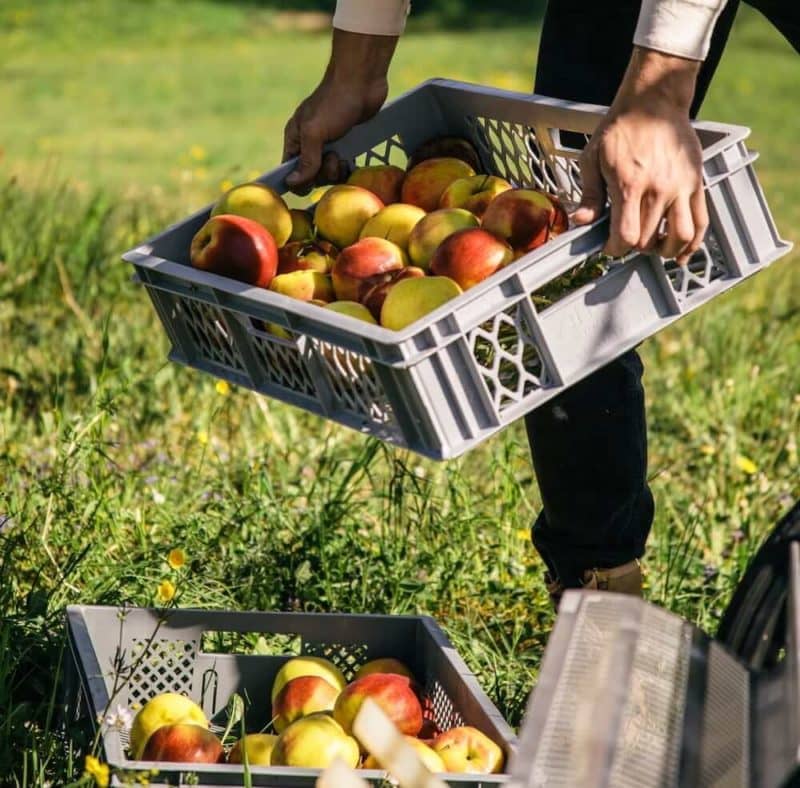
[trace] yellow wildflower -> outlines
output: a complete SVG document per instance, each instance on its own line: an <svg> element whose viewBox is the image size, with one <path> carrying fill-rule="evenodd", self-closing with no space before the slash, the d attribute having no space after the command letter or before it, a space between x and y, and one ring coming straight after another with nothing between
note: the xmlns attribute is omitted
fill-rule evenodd
<svg viewBox="0 0 800 788"><path fill-rule="evenodd" d="M91 755L85 756L84 771L85 777L92 777L99 788L106 788L109 784L110 772L108 764L101 763L99 759Z"/></svg>
<svg viewBox="0 0 800 788"><path fill-rule="evenodd" d="M714 455L716 452L715 446L708 444L704 444L700 446L700 452L705 455L708 456Z"/></svg>
<svg viewBox="0 0 800 788"><path fill-rule="evenodd" d="M219 187L221 192L226 192L233 188L234 184L230 179L225 179L221 181Z"/></svg>
<svg viewBox="0 0 800 788"><path fill-rule="evenodd" d="M175 570L179 570L185 565L186 559L184 551L179 548L174 548L168 553L167 562L171 569Z"/></svg>
<svg viewBox="0 0 800 788"><path fill-rule="evenodd" d="M523 541L528 541L531 537L530 530L525 528L521 529L517 529L516 534L517 538Z"/></svg>
<svg viewBox="0 0 800 788"><path fill-rule="evenodd" d="M755 474L758 469L754 461L743 455L739 455L736 459L736 464L738 468L746 474L751 475Z"/></svg>
<svg viewBox="0 0 800 788"><path fill-rule="evenodd" d="M209 436L207 430L199 430L197 433L197 441L202 445L207 445L209 440Z"/></svg>
<svg viewBox="0 0 800 788"><path fill-rule="evenodd" d="M227 396L230 392L230 386L227 381L221 379L216 381L215 388L217 393L222 396Z"/></svg>
<svg viewBox="0 0 800 788"><path fill-rule="evenodd" d="M158 586L156 594L157 601L162 604L167 604L174 599L176 591L175 585L170 580L163 580Z"/></svg>
<svg viewBox="0 0 800 788"><path fill-rule="evenodd" d="M206 159L207 153L204 147L198 144L195 144L190 147L189 152L190 157L196 161L201 161Z"/></svg>

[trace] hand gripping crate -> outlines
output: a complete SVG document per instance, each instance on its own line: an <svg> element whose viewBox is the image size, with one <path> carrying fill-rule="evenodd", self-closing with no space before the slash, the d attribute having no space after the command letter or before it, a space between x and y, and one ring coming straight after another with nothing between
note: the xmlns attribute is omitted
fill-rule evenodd
<svg viewBox="0 0 800 788"><path fill-rule="evenodd" d="M515 735L434 620L425 616L264 612L235 612L185 609L163 610L101 606L72 606L67 608L67 632L81 698L93 721L118 705L129 707L166 691L183 693L199 703L217 730L224 730L227 703L234 692L246 699L246 731L260 731L271 719L270 690L277 671L290 658L299 654L325 657L337 664L349 682L358 666L373 658L395 657L409 666L430 700L424 715L443 730L467 723L483 731L510 756L516 741ZM106 759L113 768L124 770L159 769L158 780L168 784L218 786L242 785L243 767L227 764L191 766L128 760L126 756L127 734L104 728L102 738ZM283 767L252 767L252 785L274 788L313 788L321 770ZM504 784L508 775L448 774L448 785L475 788ZM251 643L260 634L269 654L253 653L252 645L241 649L241 642ZM380 783L385 773L378 770L363 770L358 773L375 785ZM217 653L223 643L227 653Z"/></svg>
<svg viewBox="0 0 800 788"><path fill-rule="evenodd" d="M599 255L608 233L608 216L587 227L573 228L398 333L266 291L189 267L190 240L209 215L208 207L124 255L146 287L171 342L170 358L438 460L457 456L684 315L784 255L791 246L780 239L752 167L756 156L745 148L746 128L700 121L694 125L702 144L710 226L703 247L685 268L649 254L633 254L623 261L610 261ZM502 176L516 185L543 189L574 205L580 199L579 149L605 113L603 108L436 79L406 93L330 147L353 164L406 163L406 154L431 137L453 135L469 138L479 150L484 170ZM282 193L293 164L289 162L258 179ZM285 327L288 340L263 330L265 321Z"/></svg>

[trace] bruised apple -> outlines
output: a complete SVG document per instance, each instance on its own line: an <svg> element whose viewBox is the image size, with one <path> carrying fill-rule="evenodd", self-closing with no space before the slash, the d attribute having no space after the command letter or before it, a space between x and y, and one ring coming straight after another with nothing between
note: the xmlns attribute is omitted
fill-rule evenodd
<svg viewBox="0 0 800 788"><path fill-rule="evenodd" d="M413 264L427 270L431 259L439 246L447 237L460 230L479 226L479 220L471 213L463 209L439 209L428 214L416 224L409 236L408 245L409 256Z"/></svg>
<svg viewBox="0 0 800 788"><path fill-rule="evenodd" d="M442 196L445 191L454 181L475 175L473 168L461 160L454 158L434 158L425 160L408 171L402 186L402 202L418 206L427 212L433 211L438 208Z"/></svg>
<svg viewBox="0 0 800 788"><path fill-rule="evenodd" d="M208 728L208 721L205 714L199 705L186 696L176 693L168 692L153 697L138 711L131 726L129 748L133 759L140 759L146 744L151 735L162 726L180 722L190 723Z"/></svg>
<svg viewBox="0 0 800 788"><path fill-rule="evenodd" d="M514 251L504 240L482 228L471 228L456 232L448 237L437 249L430 263L430 272L436 275L451 277L464 291L480 282L514 259Z"/></svg>
<svg viewBox="0 0 800 788"><path fill-rule="evenodd" d="M379 320L383 304L391 288L395 286L399 281L410 278L425 277L425 272L416 266L405 266L405 267L392 271L382 277L376 282L361 292L361 302L371 313L375 320Z"/></svg>
<svg viewBox="0 0 800 788"><path fill-rule="evenodd" d="M395 658L389 657L384 657L371 660L360 666L356 671L354 676L356 679L372 673L392 673L406 676L411 679L415 678L409 668L401 661Z"/></svg>
<svg viewBox="0 0 800 788"><path fill-rule="evenodd" d="M240 764L244 762L244 753L247 757L247 761L250 766L271 766L271 753L278 736L273 734L256 733L246 735L235 743L228 754L228 762L234 764Z"/></svg>
<svg viewBox="0 0 800 788"><path fill-rule="evenodd" d="M334 717L347 733L352 733L353 722L365 699L371 697L403 734L416 735L422 727L422 710L420 702L412 687L412 682L408 677L389 673L374 673L355 680L348 684L338 697L334 709ZM404 280L408 282L424 280Z"/></svg>
<svg viewBox="0 0 800 788"><path fill-rule="evenodd" d="M332 270L333 285L337 299L342 300L361 301L361 296L371 287L381 281L385 281L388 273L405 267L407 260L405 253L396 245L385 239L369 237L364 238L342 250L337 258Z"/></svg>
<svg viewBox="0 0 800 788"><path fill-rule="evenodd" d="M317 204L314 216L317 229L322 236L340 248L344 248L355 242L367 221L384 207L382 200L371 191L355 185L342 184L331 187L322 197Z"/></svg>
<svg viewBox="0 0 800 788"><path fill-rule="evenodd" d="M373 237L383 238L394 243L406 252L408 251L408 240L411 232L416 225L426 214L421 208L403 203L395 203L384 208L369 220L361 230L360 238Z"/></svg>
<svg viewBox="0 0 800 788"><path fill-rule="evenodd" d="M338 250L329 242L322 239L310 241L291 241L278 250L278 263L277 274L284 274L298 270L314 270L323 273L329 273L338 254Z"/></svg>
<svg viewBox="0 0 800 788"><path fill-rule="evenodd" d="M528 189L512 189L497 196L489 205L483 217L482 224L483 228L507 240L518 255L534 250L551 238L565 231L568 225L566 212L557 200L544 192Z"/></svg>
<svg viewBox="0 0 800 788"><path fill-rule="evenodd" d="M472 726L460 726L441 733L433 742L432 749L440 756L448 772L461 772L487 774L502 772L504 763L504 757L502 749L486 735Z"/></svg>
<svg viewBox="0 0 800 788"><path fill-rule="evenodd" d="M489 205L496 196L512 188L509 182L497 176L485 175L477 175L456 180L445 190L440 201L439 208L464 208L481 219Z"/></svg>
<svg viewBox="0 0 800 788"><path fill-rule="evenodd" d="M420 739L416 737L405 735L405 740L413 747L420 759L429 771L433 773L441 773L447 771L444 763L439 755L427 744ZM368 755L363 763L362 768L369 769L379 769L383 768L373 755Z"/></svg>
<svg viewBox="0 0 800 788"><path fill-rule="evenodd" d="M193 267L261 287L267 287L276 273L278 260L276 243L269 231L262 225L253 220L240 216L221 214L210 218L193 237L190 248L190 260Z"/></svg>
<svg viewBox="0 0 800 788"><path fill-rule="evenodd" d="M224 751L220 740L204 726L190 723L175 723L159 727L149 738L142 753L141 760L169 762L215 763L223 759Z"/></svg>
<svg viewBox="0 0 800 788"><path fill-rule="evenodd" d="M449 277L437 276L426 276L422 278L406 279L396 284L389 292L385 300L381 311L380 322L383 327L393 330L399 330L404 328L463 292L459 285Z"/></svg>
<svg viewBox="0 0 800 788"><path fill-rule="evenodd" d="M336 758L340 758L351 768L355 768L360 758L359 746L354 738L346 733L330 714L318 713L297 720L291 724L279 735L271 754L271 766L289 766L311 768L327 768Z"/></svg>
<svg viewBox="0 0 800 788"><path fill-rule="evenodd" d="M367 189L377 195L385 205L399 202L401 197L401 186L406 174L404 170L394 165L373 165L360 167L354 170L347 179L347 183Z"/></svg>
<svg viewBox="0 0 800 788"><path fill-rule="evenodd" d="M230 214L246 217L259 223L269 231L278 247L283 246L289 239L293 231L293 218L283 198L271 188L262 184L254 182L235 186L221 196L211 211L211 216Z"/></svg>
<svg viewBox="0 0 800 788"><path fill-rule="evenodd" d="M347 683L342 673L334 663L322 657L305 656L291 658L281 666L273 682L270 701L272 703L285 684L292 679L301 676L315 675L323 678L340 691Z"/></svg>

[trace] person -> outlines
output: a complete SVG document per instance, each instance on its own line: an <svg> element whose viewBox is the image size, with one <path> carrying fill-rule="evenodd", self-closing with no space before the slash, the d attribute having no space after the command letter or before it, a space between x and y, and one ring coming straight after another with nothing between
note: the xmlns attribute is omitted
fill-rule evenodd
<svg viewBox="0 0 800 788"><path fill-rule="evenodd" d="M616 257L634 249L651 251L684 265L702 241L709 221L703 189L701 148L691 123L703 100L726 43L740 0L550 0L544 18L534 85L537 94L610 106L608 112L583 150L580 161L582 200L571 220L579 226L596 220L609 202L611 217L605 252ZM532 528L532 541L545 562L547 587L555 603L565 588L588 587L641 595L640 562L653 519L654 503L647 479L647 434L641 359L633 349L525 416L527 433L543 506ZM388 69L409 10L409 0L338 0L334 17L331 57L319 85L298 107L285 127L283 160L298 156L297 168L286 178L290 189L303 192L319 177L331 183L341 179L343 164L323 146L375 114L388 96ZM800 49L800 4L794 0L746 0L763 12L795 47Z"/></svg>

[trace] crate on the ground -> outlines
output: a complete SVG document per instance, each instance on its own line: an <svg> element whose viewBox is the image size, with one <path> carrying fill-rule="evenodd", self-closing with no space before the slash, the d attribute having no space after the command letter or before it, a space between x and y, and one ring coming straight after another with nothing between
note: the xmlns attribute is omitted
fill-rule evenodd
<svg viewBox="0 0 800 788"><path fill-rule="evenodd" d="M210 214L208 207L124 255L144 284L172 344L170 358L438 460L459 455L692 310L724 292L787 252L791 246L780 239L752 166L755 156L746 149L747 128L701 121L694 125L702 146L710 225L705 242L686 267L650 254L633 254L621 262L598 257L607 235L608 217L586 227L572 228L401 331L387 330L271 292L192 268L189 264L190 240ZM504 177L516 185L546 190L572 205L580 199L579 151L603 116L604 108L434 79L405 94L331 147L354 165L389 163L402 165L419 144L435 136L456 135L470 139L480 153L484 170ZM259 180L285 194L290 162L264 175ZM262 329L266 321L284 327L288 339Z"/></svg>
<svg viewBox="0 0 800 788"><path fill-rule="evenodd" d="M324 657L337 664L349 682L360 664L375 658L394 657L409 666L429 699L425 714L442 730L465 724L478 728L511 755L516 736L435 621L427 616L269 612L238 612L182 609L168 610L98 606L70 606L67 611L68 640L78 678L81 702L94 723L119 705L129 708L163 692L181 692L199 703L217 730L225 728L227 703L235 692L246 700L246 728L250 733L264 729L271 719L270 690L277 671L289 659L300 654ZM126 757L127 734L108 726L102 728L102 743L108 764L122 770L159 769L159 779L170 784L189 784L196 774L201 785L242 785L243 767L229 764L184 766L131 760ZM275 788L313 788L320 770L283 767L251 767L253 785ZM507 775L447 775L449 785L477 788L504 783ZM359 773L374 783L380 782L383 772L365 769Z"/></svg>

